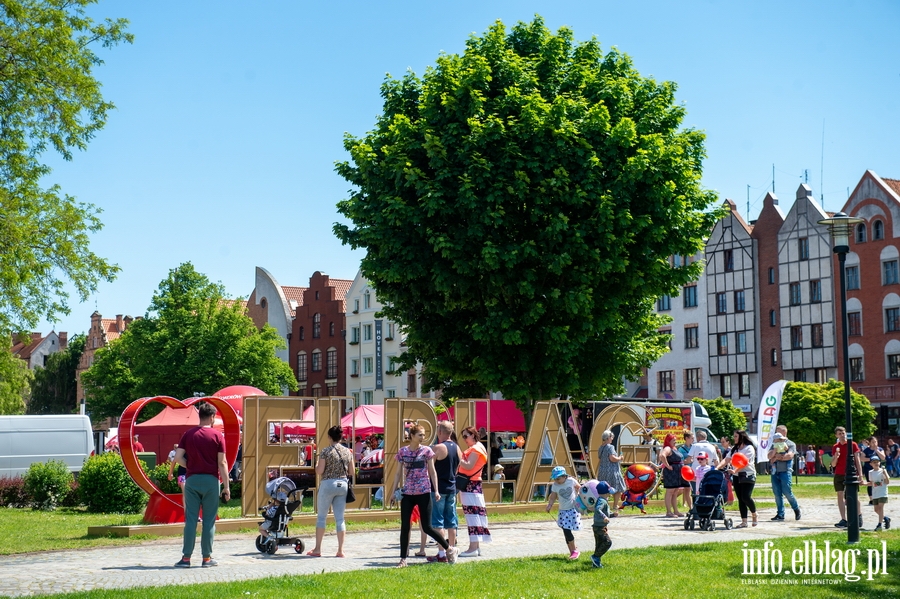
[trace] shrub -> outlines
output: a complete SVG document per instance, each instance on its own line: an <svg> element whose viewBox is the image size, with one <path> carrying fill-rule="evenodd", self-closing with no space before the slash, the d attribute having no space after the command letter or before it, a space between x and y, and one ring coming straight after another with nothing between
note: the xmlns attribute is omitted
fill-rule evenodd
<svg viewBox="0 0 900 599"><path fill-rule="evenodd" d="M79 477L79 489L82 502L89 512L112 513L139 513L147 502L147 495L131 478L126 469L119 454L110 452L99 455L91 456L85 463Z"/></svg>
<svg viewBox="0 0 900 599"><path fill-rule="evenodd" d="M28 496L25 489L23 476L18 475L14 477L0 477L0 507L6 507L21 508L27 506L29 502Z"/></svg>
<svg viewBox="0 0 900 599"><path fill-rule="evenodd" d="M60 502L60 507L73 508L80 506L80 497L78 479L73 479L70 483L68 492L64 500Z"/></svg>
<svg viewBox="0 0 900 599"><path fill-rule="evenodd" d="M172 481L168 480L169 468L169 464L165 462L157 465L153 470L149 471L148 475L152 482L163 492L167 494L177 494L182 492L178 485L175 476Z"/></svg>
<svg viewBox="0 0 900 599"><path fill-rule="evenodd" d="M230 487L231 496L230 494L231 499L240 499L242 496L242 481L238 480L239 481L230 481Z"/></svg>
<svg viewBox="0 0 900 599"><path fill-rule="evenodd" d="M64 501L70 490L74 478L65 463L59 460L51 460L45 463L32 463L24 477L24 489L29 498L32 508L42 510L53 510Z"/></svg>

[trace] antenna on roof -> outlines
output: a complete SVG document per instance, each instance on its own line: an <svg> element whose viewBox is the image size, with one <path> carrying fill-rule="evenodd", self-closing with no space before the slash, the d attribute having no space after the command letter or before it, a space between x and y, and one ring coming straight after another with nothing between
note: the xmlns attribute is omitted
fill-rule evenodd
<svg viewBox="0 0 900 599"><path fill-rule="evenodd" d="M825 120L823 117L822 144L821 144L820 179L820 201L822 205L822 209L825 210L824 195L824 185L823 181L824 177L824 151L825 129Z"/></svg>
<svg viewBox="0 0 900 599"><path fill-rule="evenodd" d="M747 216L749 220L750 208L750 198L749 200L750 194L750 186L751 185L747 184Z"/></svg>
<svg viewBox="0 0 900 599"><path fill-rule="evenodd" d="M772 169L772 193L775 194L775 165L773 162Z"/></svg>

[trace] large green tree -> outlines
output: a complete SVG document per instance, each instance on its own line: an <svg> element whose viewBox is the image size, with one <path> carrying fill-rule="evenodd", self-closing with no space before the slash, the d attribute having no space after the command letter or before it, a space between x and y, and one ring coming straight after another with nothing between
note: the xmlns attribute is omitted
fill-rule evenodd
<svg viewBox="0 0 900 599"><path fill-rule="evenodd" d="M70 161L73 150L84 150L89 140L102 128L113 105L103 99L92 69L102 63L92 48L106 47L133 40L123 19L95 23L85 16L85 7L97 0L4 0L0 5L0 332L31 328L42 318L53 320L59 314L68 314L66 284L71 284L81 301L87 298L102 280L112 280L119 268L90 251L89 234L102 228L97 207L64 194L58 186L44 187L42 183L51 170L41 159L45 151L51 148Z"/></svg>
<svg viewBox="0 0 900 599"><path fill-rule="evenodd" d="M497 389L527 410L534 400L562 395L583 398L619 392L622 376L634 377L666 351L665 340L656 332L663 319L654 314L653 298L674 293L700 274L700 264L672 267L670 255L695 255L714 222L715 193L700 188L704 134L680 127L685 110L674 102L675 84L641 77L627 56L614 50L604 54L596 40L577 42L567 27L552 34L538 16L530 23L519 23L508 32L499 21L481 36L471 36L462 54L442 54L421 78L410 72L401 81L388 77L380 90L385 104L373 130L361 138L348 135L344 144L352 160L338 164L335 170L354 186L350 197L337 205L350 224L336 223L333 231L344 244L367 250L360 268L378 292L386 316L402 324L408 335L403 367L423 362L430 387L445 387L445 395L462 396Z"/></svg>
<svg viewBox="0 0 900 599"><path fill-rule="evenodd" d="M28 367L25 361L12 354L12 338L4 335L0 339L0 415L24 414L26 404L29 398L30 384L34 374Z"/></svg>
<svg viewBox="0 0 900 599"><path fill-rule="evenodd" d="M27 414L71 414L78 406L76 375L76 370L85 347L85 336L77 335L69 340L65 350L51 354L47 359L45 366L35 369L34 378L31 384L31 396L27 406Z"/></svg>
<svg viewBox="0 0 900 599"><path fill-rule="evenodd" d="M783 394L782 403L779 415L779 423L788 426L788 437L797 444L830 445L835 442L834 429L838 426L846 426L845 409L844 386L842 382L831 379L825 384L794 382L788 383ZM875 421L877 413L866 397L851 390L851 413L853 421L852 432L855 440L859 441L872 435L876 429Z"/></svg>
<svg viewBox="0 0 900 599"><path fill-rule="evenodd" d="M714 399L697 399L695 400L706 408L711 420L710 431L718 438L724 436L731 437L733 431L738 430L747 429L747 420L742 411L733 404L730 400L721 397Z"/></svg>
<svg viewBox="0 0 900 599"><path fill-rule="evenodd" d="M280 394L284 388L295 390L298 386L291 368L276 356L276 350L284 347L284 341L272 327L256 329L241 301L228 299L222 285L212 283L188 262L171 271L155 293L145 317L134 321L118 339L96 353L93 365L82 376L88 406L93 418L118 416L129 403L139 397L165 395L181 398L192 397L195 392L212 393L225 386L236 384L252 385L270 394Z"/></svg>

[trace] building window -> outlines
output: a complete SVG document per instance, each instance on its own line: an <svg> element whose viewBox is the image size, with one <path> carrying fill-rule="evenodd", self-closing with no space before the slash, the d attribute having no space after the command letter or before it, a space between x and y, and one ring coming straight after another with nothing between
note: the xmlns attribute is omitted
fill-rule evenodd
<svg viewBox="0 0 900 599"><path fill-rule="evenodd" d="M888 332L895 332L900 331L900 308L894 307L896 308L889 308L885 310L886 330Z"/></svg>
<svg viewBox="0 0 900 599"><path fill-rule="evenodd" d="M726 272L730 272L734 270L734 261L733 250L724 250L723 254L724 260L724 269Z"/></svg>
<svg viewBox="0 0 900 599"><path fill-rule="evenodd" d="M371 341L373 338L373 325L369 324L363 326L363 341Z"/></svg>
<svg viewBox="0 0 900 599"><path fill-rule="evenodd" d="M720 333L718 336L718 355L728 355L728 335L724 333Z"/></svg>
<svg viewBox="0 0 900 599"><path fill-rule="evenodd" d="M658 391L663 392L674 392L674 371L670 370L658 372Z"/></svg>
<svg viewBox="0 0 900 599"><path fill-rule="evenodd" d="M352 327L351 330L351 338L350 342L355 344L360 342L360 338L359 331L359 327Z"/></svg>
<svg viewBox="0 0 900 599"><path fill-rule="evenodd" d="M366 290L363 297L364 303L363 301L364 309L370 309L371 307L371 295L369 290Z"/></svg>
<svg viewBox="0 0 900 599"><path fill-rule="evenodd" d="M698 326L686 326L684 330L685 332L685 348L699 348L699 341Z"/></svg>
<svg viewBox="0 0 900 599"><path fill-rule="evenodd" d="M387 327L387 334L385 338L387 340L391 340L394 338L395 330L395 323L391 322L388 322Z"/></svg>
<svg viewBox="0 0 900 599"><path fill-rule="evenodd" d="M773 326L771 327L777 326L777 314L776 310L770 310L769 316L770 326Z"/></svg>
<svg viewBox="0 0 900 599"><path fill-rule="evenodd" d="M893 355L888 355L888 378L900 378L900 354L895 354Z"/></svg>
<svg viewBox="0 0 900 599"><path fill-rule="evenodd" d="M355 406L359 406L360 404L360 395L358 391L352 391L351 395L353 399L353 405Z"/></svg>
<svg viewBox="0 0 900 599"><path fill-rule="evenodd" d="M664 329L659 329L658 332L666 337L666 344L668 349L671 350L672 348L672 342L673 336L669 327Z"/></svg>
<svg viewBox="0 0 900 599"><path fill-rule="evenodd" d="M358 313L360 308L360 304L359 299L355 299L354 302L354 308L353 312L354 314Z"/></svg>
<svg viewBox="0 0 900 599"><path fill-rule="evenodd" d="M800 305L801 301L801 290L799 282L794 282L789 284L789 295L790 293L789 301L790 305Z"/></svg>
<svg viewBox="0 0 900 599"><path fill-rule="evenodd" d="M414 372L407 375L407 393L409 397L417 397L417 380Z"/></svg>
<svg viewBox="0 0 900 599"><path fill-rule="evenodd" d="M873 240L880 240L884 238L884 225L882 221L876 220L873 225Z"/></svg>
<svg viewBox="0 0 900 599"><path fill-rule="evenodd" d="M326 385L326 392L328 396L336 396L337 394L337 384L335 383L330 383Z"/></svg>
<svg viewBox="0 0 900 599"><path fill-rule="evenodd" d="M338 373L337 350L332 348L327 350L326 355L326 379L332 379L337 378Z"/></svg>
<svg viewBox="0 0 900 599"><path fill-rule="evenodd" d="M315 384L312 388L312 397L317 398L321 397L321 385L319 384Z"/></svg>
<svg viewBox="0 0 900 599"><path fill-rule="evenodd" d="M768 270L768 283L770 284L774 284L775 282L775 270L773 267L769 267Z"/></svg>
<svg viewBox="0 0 900 599"><path fill-rule="evenodd" d="M363 360L363 374L368 375L373 374L374 370L373 363L374 365L374 361L372 357L364 357Z"/></svg>
<svg viewBox="0 0 900 599"><path fill-rule="evenodd" d="M333 337L335 334L335 324L334 322L330 322L329 329L329 335Z"/></svg>
<svg viewBox="0 0 900 599"><path fill-rule="evenodd" d="M308 376L307 373L307 356L306 352L300 351L297 356L297 380L300 382L306 381Z"/></svg>
<svg viewBox="0 0 900 599"><path fill-rule="evenodd" d="M802 349L803 343L802 326L794 326L790 328L791 334L791 349Z"/></svg>
<svg viewBox="0 0 900 599"><path fill-rule="evenodd" d="M808 238L801 238L798 240L799 260L804 261L809 260L809 242Z"/></svg>
<svg viewBox="0 0 900 599"><path fill-rule="evenodd" d="M304 327L300 325L298 333L299 339L301 341L305 339L305 334Z"/></svg>
<svg viewBox="0 0 900 599"><path fill-rule="evenodd" d="M778 364L778 350L774 347L771 351L771 365L773 366L777 366Z"/></svg>
<svg viewBox="0 0 900 599"><path fill-rule="evenodd" d="M313 351L312 356L312 366L311 368L313 372L318 372L322 370L322 355L321 351L317 349Z"/></svg>
<svg viewBox="0 0 900 599"><path fill-rule="evenodd" d="M395 398L396 396L396 389L392 388L386 390L386 398Z"/></svg>
<svg viewBox="0 0 900 599"><path fill-rule="evenodd" d="M739 290L734 292L735 312L745 312L745 290Z"/></svg>
<svg viewBox="0 0 900 599"><path fill-rule="evenodd" d="M673 257L673 266L677 268L681 267L683 265L683 261L682 256L678 254L674 254Z"/></svg>
<svg viewBox="0 0 900 599"><path fill-rule="evenodd" d="M657 299L657 311L666 311L671 310L671 297L668 295L664 295Z"/></svg>
<svg viewBox="0 0 900 599"><path fill-rule="evenodd" d="M812 280L809 282L810 294L810 303L821 303L822 299L821 286L821 280Z"/></svg>
<svg viewBox="0 0 900 599"><path fill-rule="evenodd" d="M697 390L701 388L700 381L700 368L692 368L684 370L685 376L685 388L688 390Z"/></svg>
<svg viewBox="0 0 900 599"><path fill-rule="evenodd" d="M847 289L860 289L859 266L850 266L845 268L846 281Z"/></svg>
<svg viewBox="0 0 900 599"><path fill-rule="evenodd" d="M863 243L867 241L866 227L865 223L861 223L857 225L856 232L856 243Z"/></svg>
<svg viewBox="0 0 900 599"><path fill-rule="evenodd" d="M369 390L370 391L363 391L363 403L366 405L372 405L373 403L373 391Z"/></svg>
<svg viewBox="0 0 900 599"><path fill-rule="evenodd" d="M861 336L861 312L849 312L847 316L848 316L848 335L853 336Z"/></svg>
<svg viewBox="0 0 900 599"><path fill-rule="evenodd" d="M740 396L750 396L750 374L740 374L739 377L739 385L740 387L739 392Z"/></svg>
<svg viewBox="0 0 900 599"><path fill-rule="evenodd" d="M350 375L355 377L359 375L359 359L352 359L350 365Z"/></svg>
<svg viewBox="0 0 900 599"><path fill-rule="evenodd" d="M731 375L724 375L720 377L720 394L723 398L727 398L731 397Z"/></svg>
<svg viewBox="0 0 900 599"><path fill-rule="evenodd" d="M815 371L815 382L818 384L825 384L827 381L827 369L823 368L816 368Z"/></svg>
<svg viewBox="0 0 900 599"><path fill-rule="evenodd" d="M851 381L864 381L864 376L863 361L862 357L854 357L850 359L850 371Z"/></svg>
<svg viewBox="0 0 900 599"><path fill-rule="evenodd" d="M743 354L747 352L746 336L746 332L737 332L736 335L736 353Z"/></svg>
<svg viewBox="0 0 900 599"><path fill-rule="evenodd" d="M696 285L693 285L684 287L683 304L684 308L697 307L697 289Z"/></svg>
<svg viewBox="0 0 900 599"><path fill-rule="evenodd" d="M811 325L811 337L812 347L824 347L824 338L823 325L820 323L815 323Z"/></svg>
<svg viewBox="0 0 900 599"><path fill-rule="evenodd" d="M726 293L717 293L716 298L717 314L723 314L727 312L727 298Z"/></svg>
<svg viewBox="0 0 900 599"><path fill-rule="evenodd" d="M806 371L801 369L797 369L799 370L794 370L794 374L793 374L795 382L806 382Z"/></svg>
<svg viewBox="0 0 900 599"><path fill-rule="evenodd" d="M900 276L898 276L898 260L891 260L883 263L883 285L895 284L900 282Z"/></svg>
<svg viewBox="0 0 900 599"><path fill-rule="evenodd" d="M313 326L312 337L315 339L320 338L321 320L321 313L315 313L313 317Z"/></svg>

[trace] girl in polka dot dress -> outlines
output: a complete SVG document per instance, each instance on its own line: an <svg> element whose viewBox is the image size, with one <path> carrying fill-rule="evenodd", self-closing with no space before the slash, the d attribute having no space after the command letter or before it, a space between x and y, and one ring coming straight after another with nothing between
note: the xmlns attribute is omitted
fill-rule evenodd
<svg viewBox="0 0 900 599"><path fill-rule="evenodd" d="M581 515L575 508L575 500L578 494L580 486L576 479L568 476L564 467L556 465L551 472L551 492L549 496L549 501L546 512L549 512L558 496L559 499L559 512L557 522L559 527L562 528L569 551L569 560L577 560L580 554L575 545L573 531L581 530Z"/></svg>

